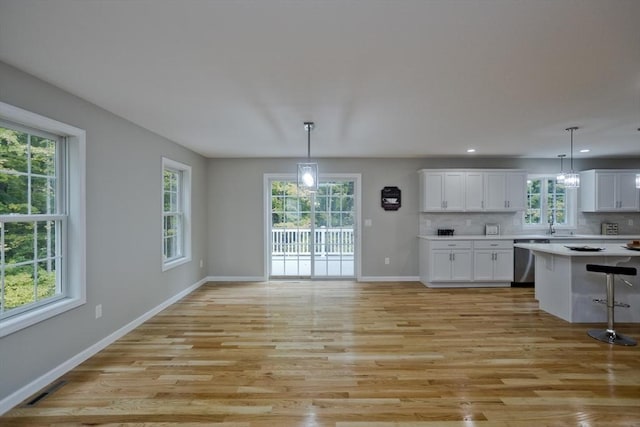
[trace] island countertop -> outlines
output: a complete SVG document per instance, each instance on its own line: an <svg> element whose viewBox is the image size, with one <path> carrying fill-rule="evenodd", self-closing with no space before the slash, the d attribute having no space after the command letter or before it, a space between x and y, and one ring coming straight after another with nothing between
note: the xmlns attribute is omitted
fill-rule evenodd
<svg viewBox="0 0 640 427"><path fill-rule="evenodd" d="M577 243L573 244L561 243L516 243L514 246L518 248L522 248L543 253L572 257L598 257L596 256L607 257L611 256L620 257L640 257L640 250L627 249L624 244L618 243ZM599 251L583 251L571 250L566 246L575 246L579 247L586 246L596 248L603 248Z"/></svg>
<svg viewBox="0 0 640 427"><path fill-rule="evenodd" d="M418 238L429 240L518 240L537 239L562 240L620 240L630 241L635 240L640 240L640 235L600 235L574 234L570 235L562 234L549 235L531 234L502 234L500 235L456 235L450 236L428 235L418 235Z"/></svg>

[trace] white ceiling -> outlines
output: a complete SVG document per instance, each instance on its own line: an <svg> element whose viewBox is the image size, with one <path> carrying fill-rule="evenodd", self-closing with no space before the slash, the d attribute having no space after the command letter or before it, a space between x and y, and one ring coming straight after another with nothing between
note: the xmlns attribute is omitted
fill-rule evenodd
<svg viewBox="0 0 640 427"><path fill-rule="evenodd" d="M477 148L477 156L555 157L569 151L568 126L580 126L574 136L576 157L640 156L640 0L299 0L90 0L0 0L0 59L209 157L305 157L307 136L302 124L309 119L317 123L311 136L313 157L390 157L467 156L466 148ZM576 152L583 147L591 148L589 155Z"/></svg>

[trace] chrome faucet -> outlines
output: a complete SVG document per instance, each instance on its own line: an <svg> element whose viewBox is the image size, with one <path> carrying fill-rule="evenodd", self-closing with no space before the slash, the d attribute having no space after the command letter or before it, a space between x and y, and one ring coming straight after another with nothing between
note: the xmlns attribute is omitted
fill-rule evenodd
<svg viewBox="0 0 640 427"><path fill-rule="evenodd" d="M549 218L549 222L548 220L549 225L548 234L551 235L555 234L556 231L554 227L555 209L552 209Z"/></svg>

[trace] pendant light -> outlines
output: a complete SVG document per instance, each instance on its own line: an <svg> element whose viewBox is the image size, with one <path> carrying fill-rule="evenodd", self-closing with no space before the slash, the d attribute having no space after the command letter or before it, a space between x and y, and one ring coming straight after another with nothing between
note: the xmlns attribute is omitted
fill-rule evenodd
<svg viewBox="0 0 640 427"><path fill-rule="evenodd" d="M311 131L315 126L314 122L303 122L308 135L307 146L307 162L297 164L297 175L298 187L313 192L317 191L318 185L318 167L317 163L312 163L310 157L310 137Z"/></svg>
<svg viewBox="0 0 640 427"><path fill-rule="evenodd" d="M570 161L570 172L567 174L565 174L564 184L566 188L578 188L580 185L580 178L579 174L574 172L573 167L573 135L574 131L578 129L578 127L570 127L565 130L570 131L571 138Z"/></svg>
<svg viewBox="0 0 640 427"><path fill-rule="evenodd" d="M566 156L566 154L562 154L557 156L560 158L560 172L556 177L556 183L561 184L563 184L566 178L564 173L563 166L563 160Z"/></svg>

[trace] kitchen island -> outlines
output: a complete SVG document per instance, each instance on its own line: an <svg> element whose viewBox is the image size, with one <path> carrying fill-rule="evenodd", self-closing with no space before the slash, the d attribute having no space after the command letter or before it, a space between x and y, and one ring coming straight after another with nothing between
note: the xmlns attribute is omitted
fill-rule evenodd
<svg viewBox="0 0 640 427"><path fill-rule="evenodd" d="M627 249L622 243L581 243L576 244L558 243L521 243L514 246L532 250L535 257L536 276L535 281L535 296L542 310L573 323L606 323L607 315L606 305L593 302L593 299L606 299L605 274L586 272L586 264L597 264L635 267L640 271L640 251ZM630 287L616 279L615 288L615 300L623 303L630 304L630 308L615 307L615 322L640 323L640 285L639 276L627 277L623 277L634 285ZM579 251L571 250L566 246L585 246L602 249L599 251Z"/></svg>

